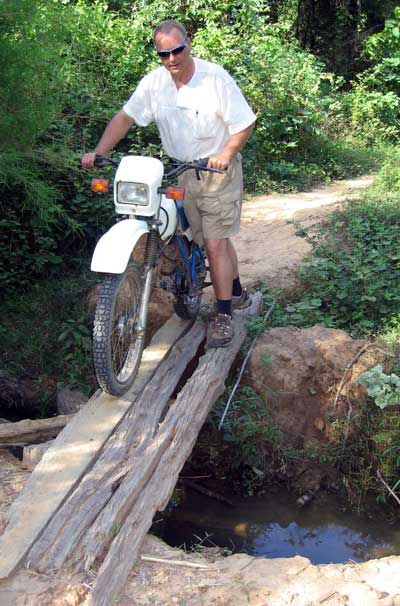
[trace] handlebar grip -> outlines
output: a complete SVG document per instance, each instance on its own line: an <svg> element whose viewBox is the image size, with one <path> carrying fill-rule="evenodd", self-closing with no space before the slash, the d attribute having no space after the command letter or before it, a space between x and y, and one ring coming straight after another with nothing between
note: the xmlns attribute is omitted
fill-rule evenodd
<svg viewBox="0 0 400 606"><path fill-rule="evenodd" d="M94 166L99 167L97 168L102 168L109 164L110 164L110 160L104 156L101 155L97 153L94 162Z"/></svg>
<svg viewBox="0 0 400 606"><path fill-rule="evenodd" d="M214 168L209 168L208 165L209 158L202 158L196 161L196 163L200 169L204 169L210 172L220 173L221 174L225 172L225 170L218 169Z"/></svg>

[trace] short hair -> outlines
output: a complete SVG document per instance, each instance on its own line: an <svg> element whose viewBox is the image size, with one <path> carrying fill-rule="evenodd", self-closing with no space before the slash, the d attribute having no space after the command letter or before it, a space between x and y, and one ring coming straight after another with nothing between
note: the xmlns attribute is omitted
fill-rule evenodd
<svg viewBox="0 0 400 606"><path fill-rule="evenodd" d="M179 22L171 19L167 19L160 22L158 26L155 29L153 33L153 41L155 45L156 37L160 32L169 33L171 30L176 29L181 32L184 37L188 37L188 33L185 27Z"/></svg>

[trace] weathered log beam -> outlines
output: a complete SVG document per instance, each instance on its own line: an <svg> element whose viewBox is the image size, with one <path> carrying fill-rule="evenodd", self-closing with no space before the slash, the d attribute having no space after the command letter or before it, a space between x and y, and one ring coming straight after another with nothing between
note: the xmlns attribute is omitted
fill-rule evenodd
<svg viewBox="0 0 400 606"><path fill-rule="evenodd" d="M64 428L73 417L75 415L60 415L55 417L35 420L27 419L16 422L0 424L0 447L8 447L14 445L18 445L29 444L37 442L43 442L56 437Z"/></svg>
<svg viewBox="0 0 400 606"><path fill-rule="evenodd" d="M93 606L108 606L116 600L128 577L130 569L134 563L143 539L151 525L153 517L157 510L162 510L166 507L184 463L191 453L199 432L214 402L224 391L224 382L231 366L246 336L245 322L247 314L256 313L260 307L261 296L256 296L250 309L236 317L235 326L235 335L228 347L207 351L200 361L197 369L180 393L166 415L155 438L155 442L150 444L142 454L143 459L150 458L158 440L165 445L165 436L170 435L170 443L166 447L149 481L138 496L129 512L126 507L126 500L131 491L135 489L136 481L133 473L128 474L104 511L103 516L107 516L109 532L101 547L103 551L112 539L111 546L99 570L93 591L91 602ZM92 562L94 543L90 542L83 545L88 564ZM96 549L96 555L100 556L100 549ZM114 532L118 532L117 536L113 539Z"/></svg>
<svg viewBox="0 0 400 606"><path fill-rule="evenodd" d="M105 445L99 458L52 520L40 539L35 544L27 557L30 567L46 573L60 569L66 559L71 557L75 549L83 540L90 545L80 560L82 568L91 553L97 554L109 537L110 529L107 505L124 478L133 474L135 482L123 503L124 509L129 509L137 496L147 482L170 440L168 436L164 447L159 441L151 443L152 457L148 456L147 446L157 431L162 413L188 363L192 359L205 336L205 327L203 322L197 321L186 335L176 343L165 360L161 362L154 377L146 386L134 406ZM116 515L112 527L119 523ZM74 554L73 561L78 560L78 555Z"/></svg>
<svg viewBox="0 0 400 606"><path fill-rule="evenodd" d="M29 478L22 492L14 502L8 513L8 522L4 533L0 538L0 578L8 577L24 558L33 544L37 540L52 518L78 484L88 469L92 466L103 446L153 375L158 365L167 354L173 344L189 328L190 323L173 316L154 336L149 346L145 349L138 376L131 390L122 398L113 397L103 392L97 392L81 410L74 416L47 451Z"/></svg>

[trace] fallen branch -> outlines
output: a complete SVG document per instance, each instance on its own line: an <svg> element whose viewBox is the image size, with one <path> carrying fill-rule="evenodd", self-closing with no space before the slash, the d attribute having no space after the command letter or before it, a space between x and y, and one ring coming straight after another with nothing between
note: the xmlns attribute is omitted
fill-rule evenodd
<svg viewBox="0 0 400 606"><path fill-rule="evenodd" d="M247 353L243 362L237 379L231 393L222 415L218 428L218 430L221 430L223 423L234 395L240 383L241 379L249 358L252 352L255 345L257 339L259 335L257 334L254 338ZM271 305L263 318L263 322L266 322L268 318L272 312L275 306L276 302L275 300Z"/></svg>
<svg viewBox="0 0 400 606"><path fill-rule="evenodd" d="M233 506L233 502L224 496L214 492L208 489L193 481L186 479L182 479L183 483L194 490L209 497L232 506Z"/></svg>
<svg viewBox="0 0 400 606"><path fill-rule="evenodd" d="M346 367L337 391L335 399L333 408L336 409L337 404L346 379L346 375L347 373L361 356L367 348L368 348L374 345L371 343L367 343L361 348L349 363Z"/></svg>
<svg viewBox="0 0 400 606"><path fill-rule="evenodd" d="M390 487L383 478L381 474L379 469L377 469L377 476L378 478L386 488L390 494L397 502L400 506L400 500L399 498Z"/></svg>
<svg viewBox="0 0 400 606"><path fill-rule="evenodd" d="M161 558L149 556L141 556L141 560L145 561L152 562L160 563L168 565L183 566L197 568L210 570L211 569L208 565L191 562L180 560L172 560Z"/></svg>

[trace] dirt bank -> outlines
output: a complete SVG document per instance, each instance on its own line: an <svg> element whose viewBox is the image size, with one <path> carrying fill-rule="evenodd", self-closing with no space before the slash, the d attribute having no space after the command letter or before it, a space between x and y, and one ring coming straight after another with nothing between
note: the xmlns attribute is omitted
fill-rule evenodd
<svg viewBox="0 0 400 606"><path fill-rule="evenodd" d="M154 561L142 561L134 566L122 593L114 598L112 606L330 606L400 606L400 557L388 557L359 564L350 563L313 566L306 557L266 559L239 554L223 558L210 551L206 555L190 554L171 548L154 537L147 537L142 547L141 556ZM61 577L53 579L24 570L6 583L0 583L0 602L2 606L89 606L90 590L93 579L90 575L86 577Z"/></svg>

